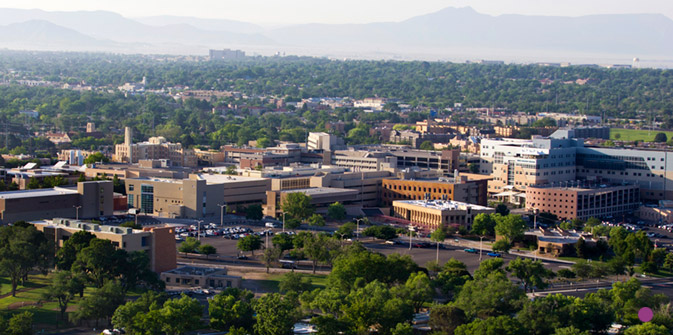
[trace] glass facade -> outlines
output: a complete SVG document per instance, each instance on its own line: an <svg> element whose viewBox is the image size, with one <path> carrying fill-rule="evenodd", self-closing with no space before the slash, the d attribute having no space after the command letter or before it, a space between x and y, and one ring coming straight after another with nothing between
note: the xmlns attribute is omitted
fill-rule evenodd
<svg viewBox="0 0 673 335"><path fill-rule="evenodd" d="M153 186L151 185L141 185L141 199L140 208L142 212L147 213L153 213L153 205L154 201L153 192Z"/></svg>

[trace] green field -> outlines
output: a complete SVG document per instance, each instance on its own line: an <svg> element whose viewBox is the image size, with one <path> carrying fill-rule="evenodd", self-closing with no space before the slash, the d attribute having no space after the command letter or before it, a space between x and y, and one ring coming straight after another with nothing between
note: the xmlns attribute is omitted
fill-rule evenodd
<svg viewBox="0 0 673 335"><path fill-rule="evenodd" d="M272 274L267 277L267 279L255 280L263 286L270 291L277 292L279 283L283 276L283 274ZM327 275L320 275L306 274L302 273L302 276L310 278L313 289L320 288L325 288L327 284Z"/></svg>
<svg viewBox="0 0 673 335"><path fill-rule="evenodd" d="M614 140L627 141L637 141L653 142L654 138L657 133L662 132L666 134L669 140L673 139L673 131L641 130L628 129L616 128L611 128L610 133L610 138ZM616 135L619 134L619 136Z"/></svg>

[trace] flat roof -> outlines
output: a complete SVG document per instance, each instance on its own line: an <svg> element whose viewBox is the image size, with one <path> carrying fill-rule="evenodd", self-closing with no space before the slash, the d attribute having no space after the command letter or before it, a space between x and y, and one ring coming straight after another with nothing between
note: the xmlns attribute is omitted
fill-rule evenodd
<svg viewBox="0 0 673 335"><path fill-rule="evenodd" d="M78 194L77 190L73 188L56 187L56 188L45 189L27 190L0 192L0 199L15 199L37 197L54 196L63 195Z"/></svg>
<svg viewBox="0 0 673 335"><path fill-rule="evenodd" d="M71 219L55 218L52 220L45 220L31 221L30 223L49 227L53 227L75 229L84 231L104 233L119 235L127 235L143 233L147 231L134 229L126 227L102 225Z"/></svg>
<svg viewBox="0 0 673 335"><path fill-rule="evenodd" d="M412 205L431 209L442 210L457 210L465 208L469 208L477 210L483 210L494 209L489 207L472 204L450 200L399 200L397 201L393 201L393 205L396 203L400 203Z"/></svg>
<svg viewBox="0 0 673 335"><path fill-rule="evenodd" d="M307 195L322 195L338 193L357 193L359 190L349 189L338 188L320 187L314 188L295 189L289 190L283 190L282 193L303 193Z"/></svg>
<svg viewBox="0 0 673 335"><path fill-rule="evenodd" d="M234 183L254 181L258 181L267 180L267 178L254 177L240 176L233 175L213 174L195 174L197 180L206 180L207 184L217 184Z"/></svg>

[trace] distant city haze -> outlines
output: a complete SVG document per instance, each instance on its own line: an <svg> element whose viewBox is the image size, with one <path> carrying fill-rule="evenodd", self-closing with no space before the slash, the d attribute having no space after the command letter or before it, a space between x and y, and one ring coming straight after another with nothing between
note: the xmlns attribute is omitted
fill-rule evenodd
<svg viewBox="0 0 673 335"><path fill-rule="evenodd" d="M0 0L0 7L7 8L36 9L55 11L103 10L116 12L128 17L139 17L164 15L187 16L235 20L265 25L274 25L312 23L360 23L400 21L416 16L433 12L450 6L455 7L469 6L481 13L492 15L511 14L533 15L578 16L597 14L631 14L638 13L661 14L673 19L673 0L642 0L636 1L614 0L440 0L422 0L418 1L398 0L197 0L188 1L162 0L32 0Z"/></svg>

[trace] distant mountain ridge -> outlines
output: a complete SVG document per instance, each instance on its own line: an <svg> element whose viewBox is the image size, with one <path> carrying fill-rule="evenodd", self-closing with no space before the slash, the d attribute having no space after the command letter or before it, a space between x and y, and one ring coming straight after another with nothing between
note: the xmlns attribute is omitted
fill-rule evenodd
<svg viewBox="0 0 673 335"><path fill-rule="evenodd" d="M37 45L43 49L68 50L88 50L121 52L204 54L210 49L229 48L260 48L275 49L295 48L299 50L355 50L359 52L397 50L416 52L433 49L448 53L457 48L480 48L518 53L552 52L561 54L574 52L659 57L673 60L673 20L658 14L599 15L572 17L508 15L492 16L479 13L469 7L461 8L450 7L433 13L414 17L403 21L360 24L302 24L271 29L240 21L173 16L160 16L131 19L112 12L99 11L53 12L38 10L0 9L0 47L27 48ZM480 58L493 58L490 54Z"/></svg>

